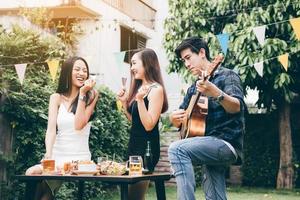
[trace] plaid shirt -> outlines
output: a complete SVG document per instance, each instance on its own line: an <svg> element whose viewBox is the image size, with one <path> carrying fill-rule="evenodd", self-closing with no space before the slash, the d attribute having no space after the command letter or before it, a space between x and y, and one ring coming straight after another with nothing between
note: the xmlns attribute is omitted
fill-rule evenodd
<svg viewBox="0 0 300 200"><path fill-rule="evenodd" d="M243 90L241 85L241 81L238 75L232 70L221 67L215 72L214 76L208 80L213 83L220 89L225 93L233 97L237 98L240 102L241 107L240 112L233 114L227 113L223 107L212 97L208 97L208 114L206 117L206 123L205 136L214 136L222 139L228 142L233 145L240 156L242 150L243 142L243 135L245 127L244 112L246 108L243 98ZM181 109L187 109L189 103L192 96L196 91L196 82L188 88L186 96L184 98L183 102L180 106Z"/></svg>

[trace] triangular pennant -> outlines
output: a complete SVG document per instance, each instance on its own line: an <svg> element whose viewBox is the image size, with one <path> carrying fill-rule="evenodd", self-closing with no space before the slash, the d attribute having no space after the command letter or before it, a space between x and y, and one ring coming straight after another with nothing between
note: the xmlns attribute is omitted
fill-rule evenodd
<svg viewBox="0 0 300 200"><path fill-rule="evenodd" d="M25 77L25 73L27 65L26 63L22 64L16 64L14 65L18 76L19 80L22 86L24 78Z"/></svg>
<svg viewBox="0 0 300 200"><path fill-rule="evenodd" d="M221 34L217 35L217 37L220 43L222 51L224 54L225 55L226 55L228 47L229 34L225 33L223 34Z"/></svg>
<svg viewBox="0 0 300 200"><path fill-rule="evenodd" d="M121 111L122 109L122 102L119 100L116 101L118 111Z"/></svg>
<svg viewBox="0 0 300 200"><path fill-rule="evenodd" d="M52 59L54 60L48 60L47 63L49 68L50 74L52 78L53 82L54 81L56 77L57 71L59 64L59 60Z"/></svg>
<svg viewBox="0 0 300 200"><path fill-rule="evenodd" d="M126 66L124 60L126 52L127 51L121 51L123 52L118 52L114 53L115 58L117 67L118 67L120 75L122 76L120 77L126 77L127 71L128 68L124 67Z"/></svg>
<svg viewBox="0 0 300 200"><path fill-rule="evenodd" d="M298 18L290 19L290 23L292 27L293 28L297 39L299 40L300 38L300 17Z"/></svg>
<svg viewBox="0 0 300 200"><path fill-rule="evenodd" d="M124 61L124 59L126 51L123 51L119 52L115 52L114 54L117 66L122 69Z"/></svg>
<svg viewBox="0 0 300 200"><path fill-rule="evenodd" d="M265 37L265 35L266 25L261 26L255 27L254 26L253 31L255 34L259 43L261 44L259 45L264 45Z"/></svg>
<svg viewBox="0 0 300 200"><path fill-rule="evenodd" d="M256 64L255 62L254 67L259 75L262 77L263 77L263 61L257 63Z"/></svg>
<svg viewBox="0 0 300 200"><path fill-rule="evenodd" d="M278 55L278 59L283 66L286 71L287 71L288 65L288 55L290 54L287 53L279 56Z"/></svg>

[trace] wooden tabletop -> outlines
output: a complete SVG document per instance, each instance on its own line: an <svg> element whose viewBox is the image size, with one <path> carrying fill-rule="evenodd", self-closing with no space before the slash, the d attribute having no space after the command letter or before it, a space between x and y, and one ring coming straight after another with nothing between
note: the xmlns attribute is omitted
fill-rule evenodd
<svg viewBox="0 0 300 200"><path fill-rule="evenodd" d="M159 180L169 180L173 176L169 173L152 173L154 174L135 176L123 175L119 176L111 175L96 175L92 176L82 175L29 175L16 175L15 178L21 181L28 181L49 180L56 180L73 181L77 180L88 181L100 181L120 183L133 183L144 180L150 180L154 181Z"/></svg>

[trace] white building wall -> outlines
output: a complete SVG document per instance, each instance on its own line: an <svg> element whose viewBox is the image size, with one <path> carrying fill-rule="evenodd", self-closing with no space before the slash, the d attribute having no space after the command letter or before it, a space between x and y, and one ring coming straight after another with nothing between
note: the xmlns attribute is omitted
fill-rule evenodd
<svg viewBox="0 0 300 200"><path fill-rule="evenodd" d="M109 86L113 91L117 92L121 86L121 77L125 75L130 79L129 65L127 68L127 72L120 70L120 65L118 67L113 53L120 52L120 26L117 24L130 28L134 28L137 33L143 35L148 38L146 46L155 50L158 56L162 70L163 77L167 92L171 111L177 108L182 99L180 92L183 89L184 85L177 74L167 74L166 69L169 63L168 62L165 51L162 44L164 31L163 28L163 22L168 14L168 1L153 0L154 7L157 11L155 19L155 26L154 30L146 27L136 21L133 23L131 18L103 2L99 0L83 0L82 4L92 10L101 14L101 18L97 25L100 27L99 31L93 31L97 33L89 33L89 29L93 30L95 23L91 22L84 23L84 27L88 29L87 34L80 39L79 50L79 54L84 57L92 54L91 67L91 72L101 74L97 78L99 82ZM114 19L117 19L118 23L114 23ZM98 42L100 42L100 47L98 43Z"/></svg>
<svg viewBox="0 0 300 200"><path fill-rule="evenodd" d="M130 72L129 71L129 65L124 71L124 66L117 66L115 55L115 53L120 52L121 39L120 38L120 25L130 28L134 28L138 33L150 38L153 37L154 31L137 22L133 22L131 18L100 0L82 0L82 4L86 7L100 14L101 15L100 20L96 22L92 21L88 22L89 21L82 22L83 29L86 30L86 35L80 38L80 42L78 46L78 54L86 58L91 57L90 64L90 69L92 73L100 74L97 77L97 82L108 86L115 92L119 91L121 84L121 77L125 76L129 79ZM99 30L95 30L97 26Z"/></svg>

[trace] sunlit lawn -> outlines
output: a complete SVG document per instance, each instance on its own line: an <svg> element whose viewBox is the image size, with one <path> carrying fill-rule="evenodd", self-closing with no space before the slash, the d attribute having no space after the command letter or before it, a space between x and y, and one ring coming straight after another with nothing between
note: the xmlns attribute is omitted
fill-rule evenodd
<svg viewBox="0 0 300 200"><path fill-rule="evenodd" d="M300 189L296 190L288 191L281 190L267 189L254 188L234 187L228 187L227 192L228 190L228 200L300 200ZM167 200L176 200L176 188L174 187L166 187L166 194ZM146 200L156 200L156 198L155 189L153 185L149 190L146 197ZM196 199L199 200L203 200L205 199L203 193L202 188L197 188L196 193ZM116 200L120 199L120 195L117 191L110 200Z"/></svg>

